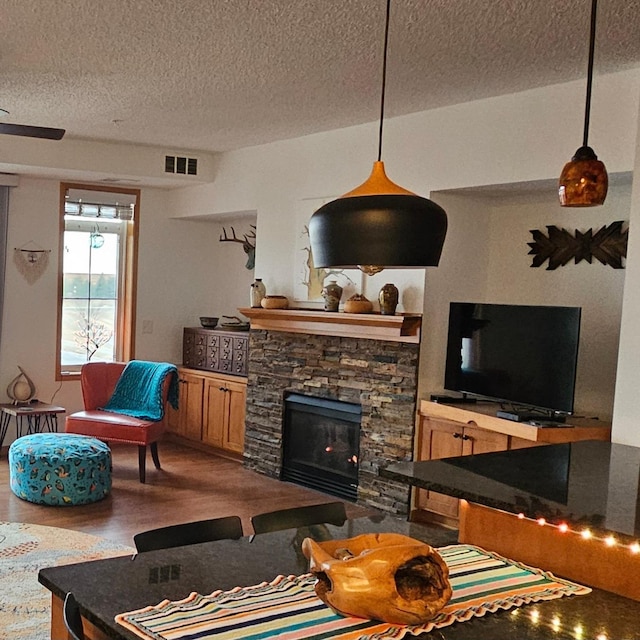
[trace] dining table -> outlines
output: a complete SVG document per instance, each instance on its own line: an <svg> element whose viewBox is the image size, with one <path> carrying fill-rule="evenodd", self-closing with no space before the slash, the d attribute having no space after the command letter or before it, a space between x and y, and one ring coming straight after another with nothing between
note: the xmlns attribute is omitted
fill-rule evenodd
<svg viewBox="0 0 640 640"><path fill-rule="evenodd" d="M302 540L308 536L318 541L346 539L367 533L399 533L441 549L456 544L457 531L423 523L410 522L398 516L377 514L347 520L343 526L318 525L246 537L236 540L222 540L40 569L38 581L51 592L51 640L68 640L62 617L62 603L67 592L73 592L79 604L88 639L140 640L140 636L116 621L116 615L169 601L185 599L193 592L204 594L272 581L278 576L300 576L309 572L309 562L301 550ZM640 603L600 589L593 589L590 593L525 604L509 610L496 610L419 635L430 640L567 640L631 640L640 638ZM239 629L233 638L248 637Z"/></svg>

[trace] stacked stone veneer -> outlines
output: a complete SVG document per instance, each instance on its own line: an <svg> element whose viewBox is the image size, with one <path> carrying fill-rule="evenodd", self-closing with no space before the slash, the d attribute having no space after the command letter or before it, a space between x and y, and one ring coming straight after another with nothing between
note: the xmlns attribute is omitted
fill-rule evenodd
<svg viewBox="0 0 640 640"><path fill-rule="evenodd" d="M284 397L290 392L361 404L362 409L360 445L358 503L405 515L409 506L409 489L404 485L378 476L379 467L390 462L412 459L419 355L419 345L385 341L257 330L251 329L250 336L244 460L246 466L258 472L274 477L280 477L282 461L282 441Z"/></svg>

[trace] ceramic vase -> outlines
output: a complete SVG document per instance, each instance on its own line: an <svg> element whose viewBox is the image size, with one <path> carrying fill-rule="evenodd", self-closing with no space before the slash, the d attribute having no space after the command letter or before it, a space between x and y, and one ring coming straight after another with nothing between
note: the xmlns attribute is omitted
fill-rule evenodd
<svg viewBox="0 0 640 640"><path fill-rule="evenodd" d="M331 280L328 284L323 287L322 294L324 301L324 311L338 312L340 300L344 289L339 285L338 285L336 280Z"/></svg>
<svg viewBox="0 0 640 640"><path fill-rule="evenodd" d="M379 296L380 311L382 315L394 315L397 307L399 296L399 292L396 286L391 283L386 284L380 289Z"/></svg>
<svg viewBox="0 0 640 640"><path fill-rule="evenodd" d="M260 308L262 299L266 296L266 288L264 284L260 278L256 278L254 282L250 285L250 306L253 308Z"/></svg>

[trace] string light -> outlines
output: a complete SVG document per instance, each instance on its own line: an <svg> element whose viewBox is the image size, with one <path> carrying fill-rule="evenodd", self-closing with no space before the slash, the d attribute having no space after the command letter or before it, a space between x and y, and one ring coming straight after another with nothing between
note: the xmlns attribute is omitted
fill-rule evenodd
<svg viewBox="0 0 640 640"><path fill-rule="evenodd" d="M532 520L540 526L545 526L557 529L559 533L572 533L581 536L585 541L589 540L602 542L606 546L611 548L621 545L619 541L613 534L609 534L604 537L598 537L589 529L575 530L571 529L567 523L563 522L556 524L549 524L544 517L539 517L534 519L528 518L522 511L515 516L520 520ZM629 543L624 543L622 546L627 548L631 554L640 554L640 541L636 541Z"/></svg>

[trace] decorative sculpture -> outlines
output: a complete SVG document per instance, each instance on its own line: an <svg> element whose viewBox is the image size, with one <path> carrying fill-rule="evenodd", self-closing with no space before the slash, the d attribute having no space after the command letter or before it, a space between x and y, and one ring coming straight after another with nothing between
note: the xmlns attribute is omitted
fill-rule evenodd
<svg viewBox="0 0 640 640"><path fill-rule="evenodd" d="M433 619L451 598L452 592L448 577L448 567L438 552L427 544L400 534L384 533L360 535L351 539L316 542L310 538L304 538L301 549L310 562L310 570L318 579L315 589L317 596L338 614L377 620L394 624L420 624Z"/></svg>
<svg viewBox="0 0 640 640"><path fill-rule="evenodd" d="M250 225L251 230L248 234L243 234L243 238L241 239L237 237L233 226L230 227L232 234L231 238L228 235L226 230L223 226L223 235L220 235L219 242L230 242L241 243L244 251L247 255L247 261L245 267L249 270L254 269L255 263L255 255L256 225Z"/></svg>
<svg viewBox="0 0 640 640"><path fill-rule="evenodd" d="M30 402L33 397L34 399L36 392L36 388L33 382L22 368L23 367L18 366L20 374L13 379L9 384L7 388L7 394L12 401L13 404L22 404Z"/></svg>
<svg viewBox="0 0 640 640"><path fill-rule="evenodd" d="M43 274L46 270L49 263L49 258L50 250L44 249L32 241L31 241L19 248L14 248L14 262L19 272L27 281L31 285L35 283Z"/></svg>
<svg viewBox="0 0 640 640"><path fill-rule="evenodd" d="M576 264L583 260L591 263L594 257L603 264L618 269L623 269L622 258L626 258L628 235L628 229L622 231L623 221L616 221L595 231L591 228L585 232L575 231L575 236L565 229L551 225L547 226L548 236L537 230L531 230L534 242L527 243L530 248L529 255L534 255L531 267L539 267L548 259L547 270L552 270L565 265L574 258Z"/></svg>

